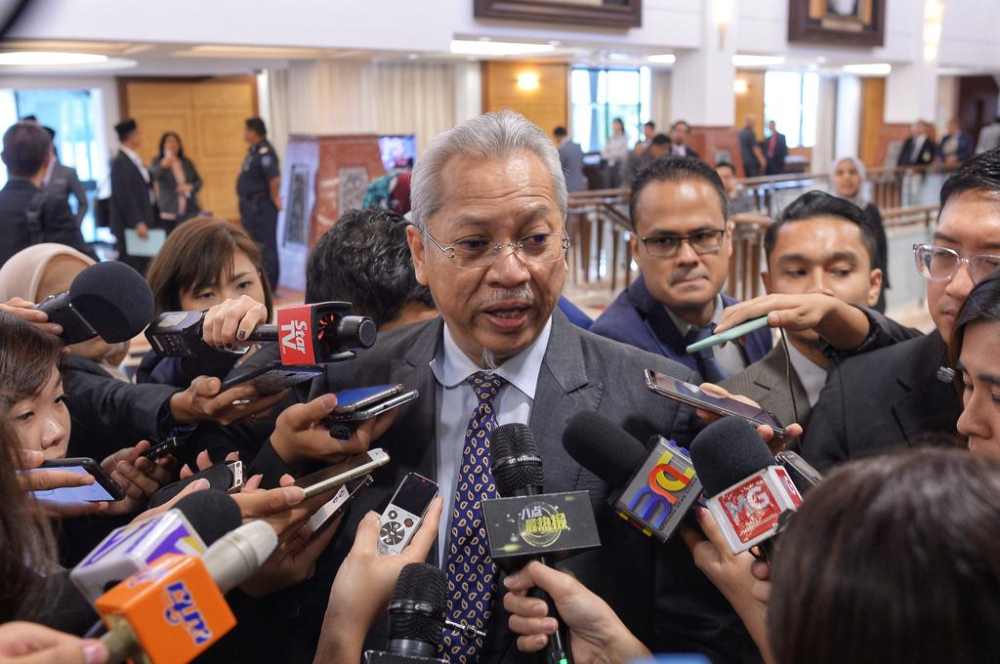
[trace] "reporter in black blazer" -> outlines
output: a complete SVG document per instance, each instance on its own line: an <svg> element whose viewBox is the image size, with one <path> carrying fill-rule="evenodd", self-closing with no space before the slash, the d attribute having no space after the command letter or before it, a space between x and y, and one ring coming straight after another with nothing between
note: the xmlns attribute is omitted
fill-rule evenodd
<svg viewBox="0 0 1000 664"><path fill-rule="evenodd" d="M134 120L128 119L114 126L120 142L120 149L111 164L111 228L116 238L119 259L144 274L150 259L142 256L132 256L127 253L125 238L126 229L135 230L140 237L145 237L152 228L156 227L157 217L153 204L150 175L136 151L141 147L142 134Z"/></svg>

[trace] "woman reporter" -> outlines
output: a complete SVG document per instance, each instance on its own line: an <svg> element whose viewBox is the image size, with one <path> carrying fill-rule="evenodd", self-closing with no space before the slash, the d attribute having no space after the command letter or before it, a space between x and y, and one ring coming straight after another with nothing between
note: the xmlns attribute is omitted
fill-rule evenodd
<svg viewBox="0 0 1000 664"><path fill-rule="evenodd" d="M246 296L261 305L269 320L273 312L273 297L269 284L264 277L262 257L258 246L241 227L223 220L207 218L197 218L186 222L171 234L150 266L146 276L154 295L156 315L168 311L204 311L225 301ZM137 375L138 382L150 382L187 387L197 375L206 375L221 378L226 376L241 355L220 351L192 360L176 358L161 358L151 351L143 359Z"/></svg>

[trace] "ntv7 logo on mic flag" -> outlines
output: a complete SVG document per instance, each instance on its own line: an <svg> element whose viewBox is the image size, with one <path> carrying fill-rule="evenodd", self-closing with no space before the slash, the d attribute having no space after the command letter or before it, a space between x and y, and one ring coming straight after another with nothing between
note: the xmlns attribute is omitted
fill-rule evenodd
<svg viewBox="0 0 1000 664"><path fill-rule="evenodd" d="M315 363L315 355L310 327L312 319L312 308L308 306L286 307L278 311L278 319L281 363L285 365L309 365Z"/></svg>
<svg viewBox="0 0 1000 664"><path fill-rule="evenodd" d="M769 485L765 476L766 471L762 471L723 492L717 497L734 532L740 541L745 544L752 541L773 529L779 518L782 510Z"/></svg>

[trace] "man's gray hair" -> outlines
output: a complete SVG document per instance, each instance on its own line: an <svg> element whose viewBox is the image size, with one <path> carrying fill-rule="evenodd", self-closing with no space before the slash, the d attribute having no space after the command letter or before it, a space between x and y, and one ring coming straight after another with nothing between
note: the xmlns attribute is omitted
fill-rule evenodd
<svg viewBox="0 0 1000 664"><path fill-rule="evenodd" d="M564 219L567 211L567 191L559 155L553 142L535 125L518 113L506 110L481 115L436 136L413 168L411 189L412 219L420 229L426 229L428 220L443 206L442 193L442 173L449 160L459 155L488 160L505 158L516 152L530 152L540 159L551 176L556 201Z"/></svg>

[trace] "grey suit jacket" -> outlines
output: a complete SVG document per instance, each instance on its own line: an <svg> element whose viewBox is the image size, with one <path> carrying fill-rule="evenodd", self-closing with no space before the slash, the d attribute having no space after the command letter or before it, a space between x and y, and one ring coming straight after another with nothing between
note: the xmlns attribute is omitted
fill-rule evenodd
<svg viewBox="0 0 1000 664"><path fill-rule="evenodd" d="M593 502L603 547L571 558L560 564L608 601L625 623L655 651L705 652L718 661L745 661L753 646L731 608L692 563L690 555L679 538L662 546L626 525L606 504L611 488L576 463L563 448L562 437L568 418L581 411L596 411L617 423L644 442L654 433L663 433L686 445L691 441L694 417L691 411L646 389L642 371L648 367L691 382L693 372L665 358L620 344L576 328L558 309L553 312L553 327L539 376L529 424L544 462L544 491L589 490ZM374 474L375 483L353 501L336 538L319 562L312 597L304 601L296 631L305 631L295 640L314 638L327 602L328 585L318 579L331 579L352 545L358 522L368 510L381 511L406 472L418 472L432 478L437 477L437 385L429 366L441 342L443 325L441 318L399 329L379 338L376 348L352 362L330 365L327 375L314 381L310 397L351 386L399 383L420 390L420 399L401 408L394 425L372 446L383 447L393 460ZM502 606L502 590L497 591L486 644L480 662L529 662L534 660L516 651ZM385 624L378 624L369 635L369 645L385 645ZM433 550L429 562L436 563L439 555ZM440 527L447 527L447 513Z"/></svg>
<svg viewBox="0 0 1000 664"><path fill-rule="evenodd" d="M724 380L720 385L733 393L747 396L774 415L780 423L786 426L792 423L806 424L810 413L810 406L807 394L793 366L791 369L792 388L794 392L795 409L789 391L786 375L786 358L783 343L779 343L765 357L749 366L743 371Z"/></svg>
<svg viewBox="0 0 1000 664"><path fill-rule="evenodd" d="M88 203L85 189L80 181L75 169L58 162L53 166L50 178L44 189L46 195L59 200L66 201L71 193L77 199L77 211L74 217L77 226L81 223L85 216L88 209Z"/></svg>
<svg viewBox="0 0 1000 664"><path fill-rule="evenodd" d="M558 151L567 186L568 192L582 191L588 189L588 183L583 171L583 162L584 154L581 147L578 143L572 141L568 141L559 147Z"/></svg>

